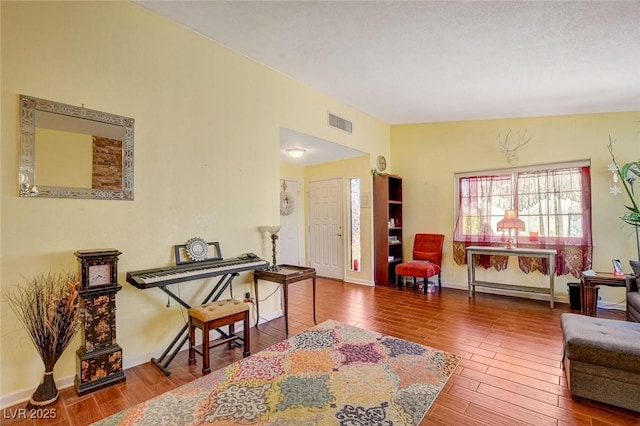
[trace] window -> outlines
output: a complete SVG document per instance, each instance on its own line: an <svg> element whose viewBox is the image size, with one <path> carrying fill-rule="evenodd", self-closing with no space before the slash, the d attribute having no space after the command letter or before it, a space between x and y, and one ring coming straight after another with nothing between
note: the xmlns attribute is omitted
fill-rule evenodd
<svg viewBox="0 0 640 426"><path fill-rule="evenodd" d="M525 223L525 231L515 231L516 244L524 247L553 248L557 250L557 275L570 273L578 278L581 271L590 268L592 255L590 169L589 164L573 163L522 169L510 169L497 172L457 175L457 217L454 238L454 259L459 264L465 263L464 247L471 245L502 245L509 236L498 230L497 224L503 217L507 209L516 209L519 218ZM546 265L537 265L525 260L519 263L524 272L534 270L546 272ZM507 266L488 262L485 267L492 266L498 269Z"/></svg>
<svg viewBox="0 0 640 426"><path fill-rule="evenodd" d="M351 178L350 181L350 268L355 271L360 271L361 247L360 222L361 203L360 205L360 178Z"/></svg>

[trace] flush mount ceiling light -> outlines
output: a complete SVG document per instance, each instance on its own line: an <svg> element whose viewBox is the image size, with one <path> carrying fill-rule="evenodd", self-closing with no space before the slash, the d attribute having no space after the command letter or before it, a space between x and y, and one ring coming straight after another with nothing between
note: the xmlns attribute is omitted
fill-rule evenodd
<svg viewBox="0 0 640 426"><path fill-rule="evenodd" d="M298 158L302 156L306 151L305 149L299 148L294 148L290 149L287 149L286 151L290 157L294 158Z"/></svg>

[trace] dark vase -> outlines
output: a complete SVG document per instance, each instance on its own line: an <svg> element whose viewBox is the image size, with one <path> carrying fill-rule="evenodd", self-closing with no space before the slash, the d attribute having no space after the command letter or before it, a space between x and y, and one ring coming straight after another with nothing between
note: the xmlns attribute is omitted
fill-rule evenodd
<svg viewBox="0 0 640 426"><path fill-rule="evenodd" d="M634 275L637 277L635 278L640 278L640 261L632 260L629 261L631 267L632 267Z"/></svg>
<svg viewBox="0 0 640 426"><path fill-rule="evenodd" d="M59 396L59 393L53 377L53 371L54 363L49 363L45 365L45 371L39 385L27 405L27 409L32 409L51 404L57 400Z"/></svg>

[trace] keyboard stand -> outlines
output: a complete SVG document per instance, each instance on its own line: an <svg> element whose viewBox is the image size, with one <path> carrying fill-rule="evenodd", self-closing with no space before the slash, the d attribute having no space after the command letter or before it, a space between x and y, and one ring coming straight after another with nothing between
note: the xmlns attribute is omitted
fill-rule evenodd
<svg viewBox="0 0 640 426"><path fill-rule="evenodd" d="M188 330L188 324L185 324L159 358L152 358L151 362L155 365L168 377L171 373L168 369L169 365L187 341L189 337ZM204 299L201 304L205 304L214 301L218 300L225 290L232 284L232 280L240 273L224 274ZM183 300L169 289L166 284L158 287L178 303L186 309L192 308L187 302ZM217 328L216 331L221 334L223 338L229 338L228 334Z"/></svg>

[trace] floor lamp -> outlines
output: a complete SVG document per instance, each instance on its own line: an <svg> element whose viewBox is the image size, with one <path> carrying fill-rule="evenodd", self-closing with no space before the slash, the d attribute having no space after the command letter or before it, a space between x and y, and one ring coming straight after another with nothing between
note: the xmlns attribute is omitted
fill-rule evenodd
<svg viewBox="0 0 640 426"><path fill-rule="evenodd" d="M277 263L276 258L276 241L278 238L278 233L282 227L279 226L268 226L267 231L271 234L272 246L272 264L268 270L275 271L279 271L280 269Z"/></svg>

